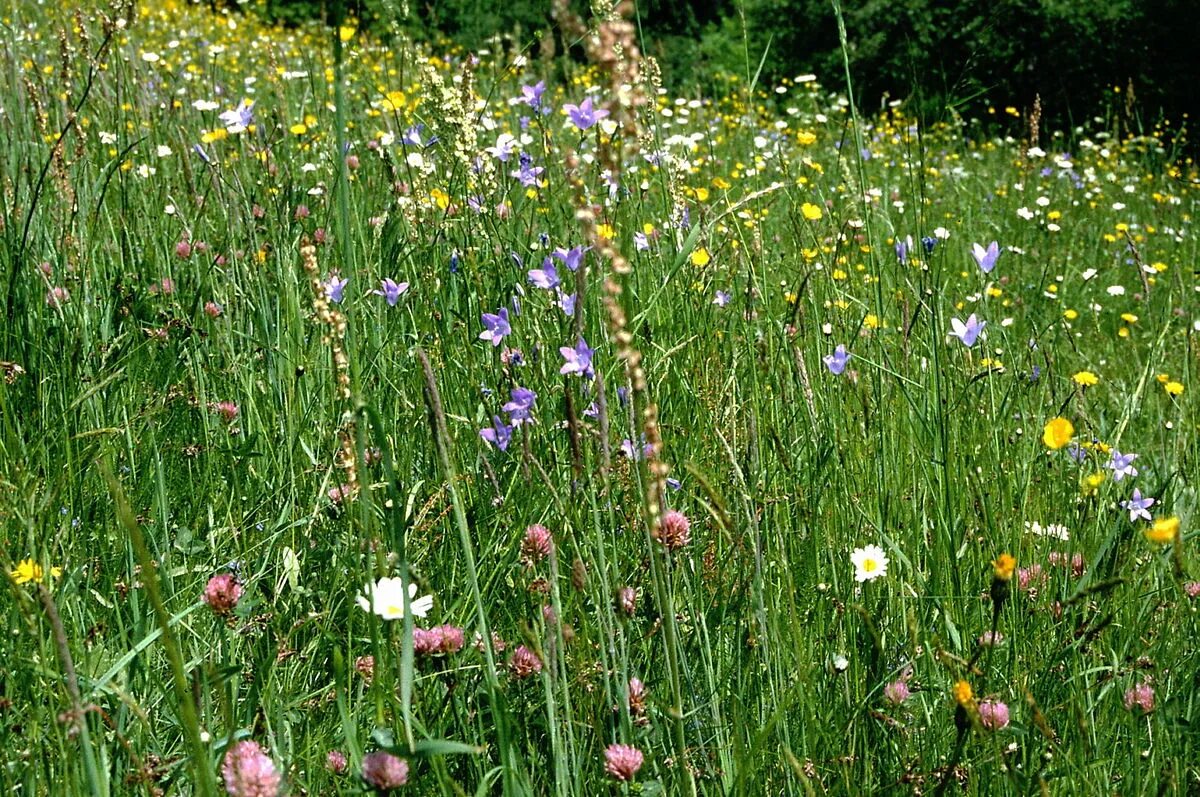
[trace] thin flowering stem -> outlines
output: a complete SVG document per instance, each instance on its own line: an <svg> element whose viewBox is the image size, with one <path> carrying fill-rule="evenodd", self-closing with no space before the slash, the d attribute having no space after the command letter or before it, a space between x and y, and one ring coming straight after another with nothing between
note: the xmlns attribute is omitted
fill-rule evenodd
<svg viewBox="0 0 1200 797"><path fill-rule="evenodd" d="M416 353L425 381L425 396L436 453L451 500L454 520L466 565L468 585L476 608L477 622L486 664L485 672L491 713L496 730L497 744L503 766L505 793L515 793L522 790L518 784L526 780L519 756L508 735L508 720L504 703L500 693L500 683L486 610L480 589L474 549L461 497L457 487L457 475L449 450L450 438L446 427L445 416L432 366L424 350L418 347Z"/></svg>
<svg viewBox="0 0 1200 797"><path fill-rule="evenodd" d="M157 567L140 527L125 497L123 490L106 462L102 462L100 467L114 502L118 520L128 533L135 555L141 567L141 579L157 620L163 645L169 661L174 691L184 735L191 753L189 762L197 794L201 797L214 797L216 790L215 780L208 764L209 756L200 734L200 722L185 670L183 657L171 626L171 619L165 605L157 575Z"/></svg>

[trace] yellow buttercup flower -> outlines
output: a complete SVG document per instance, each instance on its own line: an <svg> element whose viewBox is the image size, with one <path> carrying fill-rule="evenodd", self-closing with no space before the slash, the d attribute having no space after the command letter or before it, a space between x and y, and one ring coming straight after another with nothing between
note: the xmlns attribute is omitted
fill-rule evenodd
<svg viewBox="0 0 1200 797"><path fill-rule="evenodd" d="M711 256L705 247L700 247L691 254L690 259L692 264L698 267L703 267L707 265L711 262Z"/></svg>
<svg viewBox="0 0 1200 797"><path fill-rule="evenodd" d="M997 580L1004 581L1009 581L1012 577L1017 563L1015 557L1007 553L1003 553L993 562L994 576Z"/></svg>
<svg viewBox="0 0 1200 797"><path fill-rule="evenodd" d="M31 558L20 561L15 570L11 571L11 575L16 583L21 584L32 582L41 583L44 579L44 570L40 563ZM51 577L56 578L62 575L61 568L52 567L50 571Z"/></svg>
<svg viewBox="0 0 1200 797"><path fill-rule="evenodd" d="M1044 444L1052 450L1057 450L1067 445L1074 435L1075 430L1073 424L1067 419L1060 417L1056 417L1045 424L1042 440Z"/></svg>
<svg viewBox="0 0 1200 797"><path fill-rule="evenodd" d="M1179 532L1180 522L1177 516L1156 519L1151 526L1144 530L1144 535L1149 542L1162 545L1168 544L1175 541Z"/></svg>
<svg viewBox="0 0 1200 797"><path fill-rule="evenodd" d="M1084 370L1076 373L1072 376L1073 381L1082 386L1093 386L1099 383L1099 378L1092 372Z"/></svg>
<svg viewBox="0 0 1200 797"><path fill-rule="evenodd" d="M823 213L820 207L811 203L804 203L801 207L801 211L805 219L812 221L822 219Z"/></svg>

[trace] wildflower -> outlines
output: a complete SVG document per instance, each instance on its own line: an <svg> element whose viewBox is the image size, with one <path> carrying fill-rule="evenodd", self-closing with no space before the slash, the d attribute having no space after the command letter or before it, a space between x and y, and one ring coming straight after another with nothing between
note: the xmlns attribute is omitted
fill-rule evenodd
<svg viewBox="0 0 1200 797"><path fill-rule="evenodd" d="M540 175L544 172L544 167L533 166L532 157L523 151L518 158L518 169L512 172L511 176L517 178L521 185L528 188L537 188Z"/></svg>
<svg viewBox="0 0 1200 797"><path fill-rule="evenodd" d="M356 657L354 664L355 671L368 683L373 679L375 668L375 660L372 654Z"/></svg>
<svg viewBox="0 0 1200 797"><path fill-rule="evenodd" d="M929 236L921 237L921 244L927 255L929 255L933 253L938 242L937 238Z"/></svg>
<svg viewBox="0 0 1200 797"><path fill-rule="evenodd" d="M650 249L651 245L649 239L645 233L639 231L634 233L634 237L635 249L638 251L646 251Z"/></svg>
<svg viewBox="0 0 1200 797"><path fill-rule="evenodd" d="M813 221L820 220L823 215L822 209L817 205L810 203L803 203L801 207L801 213L806 220Z"/></svg>
<svg viewBox="0 0 1200 797"><path fill-rule="evenodd" d="M405 583L401 578L383 577L373 584L368 584L355 601L365 611L372 612L386 620L400 619L404 617L404 599ZM407 590L412 614L416 617L424 618L433 606L433 596L427 595L417 598L418 590L416 584L408 583Z"/></svg>
<svg viewBox="0 0 1200 797"><path fill-rule="evenodd" d="M246 130L253 122L253 102L242 102L237 108L226 111L217 116L229 134L237 134Z"/></svg>
<svg viewBox="0 0 1200 797"><path fill-rule="evenodd" d="M977 714L977 710L973 690L969 682L965 680L959 680L953 685L952 692L956 705L954 718L956 727L961 733L971 726L971 716Z"/></svg>
<svg viewBox="0 0 1200 797"><path fill-rule="evenodd" d="M1062 524L1048 524L1043 527L1039 522L1035 521L1031 522L1025 522L1026 531L1036 536L1050 537L1065 541L1070 540L1070 533L1066 526Z"/></svg>
<svg viewBox="0 0 1200 797"><path fill-rule="evenodd" d="M844 371L848 362L852 355L847 352L844 345L840 344L835 348L833 353L824 357L823 361L830 373L836 376L841 375Z"/></svg>
<svg viewBox="0 0 1200 797"><path fill-rule="evenodd" d="M997 241L992 241L986 249L978 243L972 244L972 254L979 267L985 274L989 274L993 269L1000 254L1000 250Z"/></svg>
<svg viewBox="0 0 1200 797"><path fill-rule="evenodd" d="M362 763L362 778L366 784L377 791L386 793L408 784L409 766L407 762L390 753L383 751L377 751L364 756Z"/></svg>
<svg viewBox="0 0 1200 797"><path fill-rule="evenodd" d="M70 294L67 288L60 286L56 286L49 289L45 296L45 304L52 309L59 309L70 299Z"/></svg>
<svg viewBox="0 0 1200 797"><path fill-rule="evenodd" d="M526 85L522 85L521 90L522 96L516 99L517 102L525 104L536 110L540 110L543 112L549 112L548 108L543 109L542 102L542 97L547 85L544 81L540 81L532 86Z"/></svg>
<svg viewBox="0 0 1200 797"><path fill-rule="evenodd" d="M414 628L413 635L414 654L422 656L428 656L447 655L458 652L464 647L465 639L463 629L452 625L445 624L428 629Z"/></svg>
<svg viewBox="0 0 1200 797"><path fill-rule="evenodd" d="M693 265L701 268L708 265L711 261L711 256L706 247L701 246L692 252L689 259Z"/></svg>
<svg viewBox="0 0 1200 797"><path fill-rule="evenodd" d="M326 769L335 774L341 775L346 771L348 763L345 754L338 750L331 750L327 753L326 760Z"/></svg>
<svg viewBox="0 0 1200 797"><path fill-rule="evenodd" d="M609 116L609 111L605 109L594 109L592 98L588 97L580 105L568 104L563 105L563 109L569 117L571 123L575 125L580 131L584 131L595 125L599 120Z"/></svg>
<svg viewBox="0 0 1200 797"><path fill-rule="evenodd" d="M386 297L385 298L389 306L395 306L401 295L408 291L409 285L407 282L397 283L390 278L386 278L381 281L381 290L372 291L374 295Z"/></svg>
<svg viewBox="0 0 1200 797"><path fill-rule="evenodd" d="M1175 541L1179 532L1180 522L1177 516L1165 518L1160 518L1153 521L1152 525L1144 530L1144 535L1149 542L1162 545L1168 544Z"/></svg>
<svg viewBox="0 0 1200 797"><path fill-rule="evenodd" d="M541 659L528 647L521 645L514 650L509 662L509 669L516 678L523 679L531 675L541 672L543 665Z"/></svg>
<svg viewBox="0 0 1200 797"><path fill-rule="evenodd" d="M1184 583L1183 588L1185 593L1190 599L1194 599L1200 596L1200 581L1191 581Z"/></svg>
<svg viewBox="0 0 1200 797"><path fill-rule="evenodd" d="M181 259L188 259L192 253L192 245L186 240L180 240L175 247L175 254Z"/></svg>
<svg viewBox="0 0 1200 797"><path fill-rule="evenodd" d="M894 248L897 259L902 265L906 265L909 253L913 248L913 240L911 234L902 240L898 239L895 241Z"/></svg>
<svg viewBox="0 0 1200 797"><path fill-rule="evenodd" d="M517 387L511 391L511 401L503 405L501 409L510 414L510 422L513 427L532 420L530 414L537 396L535 392L530 389L522 387Z"/></svg>
<svg viewBox="0 0 1200 797"><path fill-rule="evenodd" d="M1010 582L1016 568L1016 559L1008 553L1001 553L993 563L993 577L990 589L990 596L993 602L994 617L997 616L1010 595Z"/></svg>
<svg viewBox="0 0 1200 797"><path fill-rule="evenodd" d="M209 301L205 303L203 310L207 316L214 319L223 314L223 307L219 304L213 301Z"/></svg>
<svg viewBox="0 0 1200 797"><path fill-rule="evenodd" d="M872 580L886 575L889 560L885 552L879 547L875 545L869 545L865 547L856 549L851 556L851 561L855 568L855 580L860 583Z"/></svg>
<svg viewBox="0 0 1200 797"><path fill-rule="evenodd" d="M910 695L910 691L907 682L903 677L897 680L889 683L883 688L883 695L886 701L894 705L900 705L906 701Z"/></svg>
<svg viewBox="0 0 1200 797"><path fill-rule="evenodd" d="M1073 424L1067 419L1060 417L1056 417L1045 424L1042 440L1044 444L1052 450L1058 450L1065 446L1073 437L1075 430Z"/></svg>
<svg viewBox="0 0 1200 797"><path fill-rule="evenodd" d="M506 451L511 439L513 427L506 424L497 416L493 416L493 426L481 429L479 433L481 437L502 451Z"/></svg>
<svg viewBox="0 0 1200 797"><path fill-rule="evenodd" d="M726 307L732 298L730 293L725 291L717 290L712 303L720 307Z"/></svg>
<svg viewBox="0 0 1200 797"><path fill-rule="evenodd" d="M1177 381L1169 381L1164 383L1163 387L1166 393L1171 396L1180 396L1184 391L1184 385Z"/></svg>
<svg viewBox="0 0 1200 797"><path fill-rule="evenodd" d="M509 324L508 311L507 307L501 307L496 314L483 313L481 317L485 330L478 335L479 339L491 342L494 347L499 346L505 337L511 334L512 330Z"/></svg>
<svg viewBox="0 0 1200 797"><path fill-rule="evenodd" d="M234 574L230 573L224 573L213 576L208 582L203 593L202 599L212 610L218 616L228 615L236 606L243 592L243 588Z"/></svg>
<svg viewBox="0 0 1200 797"><path fill-rule="evenodd" d="M1154 711L1155 699L1155 693L1151 684L1144 682L1127 690L1124 695L1124 707L1129 711L1137 710L1144 715Z"/></svg>
<svg viewBox="0 0 1200 797"><path fill-rule="evenodd" d="M644 762L644 757L642 752L636 748L628 745L612 744L605 751L605 771L617 780L624 782L632 781Z"/></svg>
<svg viewBox="0 0 1200 797"><path fill-rule="evenodd" d="M355 493L355 487L350 484L344 484L330 488L327 492L327 496L334 505L340 505L349 499L353 498Z"/></svg>
<svg viewBox="0 0 1200 797"><path fill-rule="evenodd" d="M1144 497L1141 494L1139 489L1135 488L1130 499L1120 502L1120 505L1129 512L1130 522L1134 522L1140 518L1147 521L1152 521L1151 515L1148 511L1149 507L1156 503L1156 499L1148 496Z"/></svg>
<svg viewBox="0 0 1200 797"><path fill-rule="evenodd" d="M1004 639L1004 635L997 631L988 630L981 634L977 641L981 647L995 647L1001 645Z"/></svg>
<svg viewBox="0 0 1200 797"><path fill-rule="evenodd" d="M981 724L985 729L993 731L1002 729L1008 726L1010 721L1009 707L1005 703L990 699L985 699L979 703L978 708Z"/></svg>
<svg viewBox="0 0 1200 797"><path fill-rule="evenodd" d="M673 551L683 547L690 542L690 521L684 514L676 510L669 510L661 517L657 532L657 540L669 551Z"/></svg>
<svg viewBox="0 0 1200 797"><path fill-rule="evenodd" d="M40 563L30 557L19 562L15 570L11 571L10 575L17 584L33 583L42 583L45 573ZM53 579L61 576L61 568L51 567L50 574Z"/></svg>
<svg viewBox="0 0 1200 797"><path fill-rule="evenodd" d="M544 526L540 524L531 524L526 530L521 543L521 551L526 567L531 567L550 555L553 543L552 533Z"/></svg>
<svg viewBox="0 0 1200 797"><path fill-rule="evenodd" d="M558 287L560 283L560 279L551 257L547 257L543 261L541 268L528 271L527 276L530 283L539 288L546 290L552 290Z"/></svg>
<svg viewBox="0 0 1200 797"><path fill-rule="evenodd" d="M967 319L965 323L956 318L951 319L952 329L951 334L960 340L967 348L973 347L986 325L986 321L980 321L973 312Z"/></svg>
<svg viewBox="0 0 1200 797"><path fill-rule="evenodd" d="M345 288L348 283L349 278L339 279L338 275L334 273L324 284L324 289L328 300L335 303L341 303L343 300L343 293Z"/></svg>
<svg viewBox="0 0 1200 797"><path fill-rule="evenodd" d="M574 272L582 265L585 253L592 247L577 246L570 249L556 248L552 254L553 257L562 261L569 271Z"/></svg>
<svg viewBox="0 0 1200 797"><path fill-rule="evenodd" d="M637 718L644 718L646 710L647 690L643 682L635 676L629 679L627 695L628 695L627 704L630 714Z"/></svg>
<svg viewBox="0 0 1200 797"><path fill-rule="evenodd" d="M582 376L586 379L594 378L594 372L592 361L595 350L588 347L584 338L580 337L575 347L560 347L560 352L565 361L560 370L560 374L577 374Z"/></svg>
<svg viewBox="0 0 1200 797"><path fill-rule="evenodd" d="M1107 478L1107 476L1102 470L1083 477L1081 481L1081 494L1088 496L1094 495Z"/></svg>
<svg viewBox="0 0 1200 797"><path fill-rule="evenodd" d="M1114 448L1111 453L1110 460L1105 466L1111 470L1114 481L1122 481L1126 476L1135 477L1138 475L1138 471L1131 463L1139 456L1136 454L1123 454Z"/></svg>
<svg viewBox="0 0 1200 797"><path fill-rule="evenodd" d="M281 776L273 762L257 742L246 740L234 744L226 754L222 767L222 776L226 791L234 797L277 797L281 784Z"/></svg>
<svg viewBox="0 0 1200 797"><path fill-rule="evenodd" d="M616 603L618 608L627 616L632 616L636 613L637 603L637 591L632 587L628 586L624 586L617 589Z"/></svg>
<svg viewBox="0 0 1200 797"><path fill-rule="evenodd" d="M1092 372L1084 370L1076 373L1073 375L1072 380L1077 384L1084 387L1094 386L1099 383L1099 378Z"/></svg>
<svg viewBox="0 0 1200 797"><path fill-rule="evenodd" d="M211 407L214 412L221 416L222 420L228 423L232 423L239 416L239 408L236 402L230 401L215 402Z"/></svg>

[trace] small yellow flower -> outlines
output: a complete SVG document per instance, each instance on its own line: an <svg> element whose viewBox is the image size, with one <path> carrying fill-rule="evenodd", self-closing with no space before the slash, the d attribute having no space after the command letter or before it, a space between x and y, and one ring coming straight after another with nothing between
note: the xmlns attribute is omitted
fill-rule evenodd
<svg viewBox="0 0 1200 797"><path fill-rule="evenodd" d="M1094 495L1099 488L1105 481L1107 477L1103 471L1099 471L1085 477L1081 481L1081 493L1086 496Z"/></svg>
<svg viewBox="0 0 1200 797"><path fill-rule="evenodd" d="M614 228L609 224L604 223L597 225L596 230L598 237L608 240L612 240L615 236Z"/></svg>
<svg viewBox="0 0 1200 797"><path fill-rule="evenodd" d="M1179 532L1180 522L1177 516L1157 519L1150 526L1144 530L1144 535L1149 542L1162 545L1174 542Z"/></svg>
<svg viewBox="0 0 1200 797"><path fill-rule="evenodd" d="M804 203L801 208L801 211L805 219L812 221L822 219L823 213L820 207L811 203Z"/></svg>
<svg viewBox="0 0 1200 797"><path fill-rule="evenodd" d="M43 567L31 557L19 562L15 570L11 571L11 576L18 585L31 582L42 583L45 574ZM57 578L62 574L61 568L52 567L50 573L51 577Z"/></svg>
<svg viewBox="0 0 1200 797"><path fill-rule="evenodd" d="M994 573L994 577L998 580L1008 582L1012 577L1017 563L1015 557L1007 553L1002 553L993 563Z"/></svg>
<svg viewBox="0 0 1200 797"><path fill-rule="evenodd" d="M1076 373L1072 376L1073 381L1082 386L1093 386L1099 383L1099 378L1092 372L1084 370Z"/></svg>
<svg viewBox="0 0 1200 797"><path fill-rule="evenodd" d="M707 265L711 262L711 256L705 247L700 247L693 251L690 258L692 264L698 267L703 267Z"/></svg>
<svg viewBox="0 0 1200 797"><path fill-rule="evenodd" d="M357 25L352 21L348 21L339 28L339 37L342 43L349 43L355 36L357 32Z"/></svg>
<svg viewBox="0 0 1200 797"><path fill-rule="evenodd" d="M289 132L297 136L303 135L307 132L308 128L304 123L296 123L289 127Z"/></svg>
<svg viewBox="0 0 1200 797"><path fill-rule="evenodd" d="M1166 393L1172 396L1180 396L1184 391L1184 385L1177 381L1169 381L1163 386Z"/></svg>
<svg viewBox="0 0 1200 797"><path fill-rule="evenodd" d="M953 687L953 695L957 704L964 707L968 707L974 702L974 696L972 686L965 680L958 680Z"/></svg>
<svg viewBox="0 0 1200 797"><path fill-rule="evenodd" d="M1070 421L1061 417L1056 417L1045 424L1042 440L1044 444L1052 450L1058 450L1068 444L1074 435L1075 429Z"/></svg>

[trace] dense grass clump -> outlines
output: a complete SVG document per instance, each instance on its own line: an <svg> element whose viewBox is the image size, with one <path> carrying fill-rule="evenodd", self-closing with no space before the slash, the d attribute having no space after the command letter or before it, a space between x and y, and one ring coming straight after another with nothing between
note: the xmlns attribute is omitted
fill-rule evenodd
<svg viewBox="0 0 1200 797"><path fill-rule="evenodd" d="M720 96L668 96L621 18L557 20L593 64L556 81L549 65L504 52L439 52L375 38L354 27L275 29L246 16L175 3L76 14L18 1L8 12L0 82L0 377L0 561L6 633L0 645L0 786L17 794L809 794L1171 794L1200 790L1197 735L1197 390L1196 171L1157 139L1039 132L1036 117L1025 140L992 139L970 124L920 128L900 104L871 117L809 76L765 86L729 78Z"/></svg>

